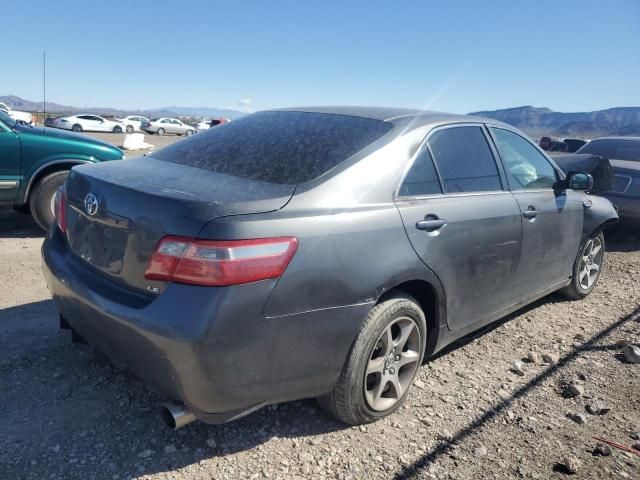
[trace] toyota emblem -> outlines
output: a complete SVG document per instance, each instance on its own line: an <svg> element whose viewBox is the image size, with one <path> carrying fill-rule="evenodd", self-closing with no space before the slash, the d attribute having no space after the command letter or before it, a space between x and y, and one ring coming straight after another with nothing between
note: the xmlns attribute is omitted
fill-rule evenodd
<svg viewBox="0 0 640 480"><path fill-rule="evenodd" d="M84 206L85 210L88 215L93 216L98 212L99 203L97 197L92 193L88 193L85 197L84 202Z"/></svg>

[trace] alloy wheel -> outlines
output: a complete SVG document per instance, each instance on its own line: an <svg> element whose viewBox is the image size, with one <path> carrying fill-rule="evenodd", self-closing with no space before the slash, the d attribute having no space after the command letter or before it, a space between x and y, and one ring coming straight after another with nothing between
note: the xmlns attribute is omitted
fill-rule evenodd
<svg viewBox="0 0 640 480"><path fill-rule="evenodd" d="M365 373L364 386L365 398L370 408L376 411L384 411L391 408L402 399L406 391L410 387L419 364L421 343L420 332L416 323L413 319L403 315L387 325L375 343L369 357Z"/></svg>
<svg viewBox="0 0 640 480"><path fill-rule="evenodd" d="M580 287L586 290L590 288L596 281L600 273L603 253L601 238L595 237L588 240L581 254L579 271L578 276Z"/></svg>

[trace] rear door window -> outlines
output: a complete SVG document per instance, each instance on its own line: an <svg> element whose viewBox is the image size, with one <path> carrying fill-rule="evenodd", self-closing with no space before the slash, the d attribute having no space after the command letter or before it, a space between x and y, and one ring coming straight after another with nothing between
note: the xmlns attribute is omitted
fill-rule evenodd
<svg viewBox="0 0 640 480"><path fill-rule="evenodd" d="M419 153L404 180L399 192L399 196L421 196L441 193L441 186L433 162L429 149L425 146Z"/></svg>
<svg viewBox="0 0 640 480"><path fill-rule="evenodd" d="M503 189L495 160L482 127L478 126L466 126L464 127L455 127L438 130L429 137L428 142L443 183L445 193L494 191Z"/></svg>
<svg viewBox="0 0 640 480"><path fill-rule="evenodd" d="M375 119L333 114L285 111L269 111L256 113L198 134L190 139L175 143L150 155L154 158L235 176L279 184L301 184L312 180L324 174L392 130L392 124Z"/></svg>

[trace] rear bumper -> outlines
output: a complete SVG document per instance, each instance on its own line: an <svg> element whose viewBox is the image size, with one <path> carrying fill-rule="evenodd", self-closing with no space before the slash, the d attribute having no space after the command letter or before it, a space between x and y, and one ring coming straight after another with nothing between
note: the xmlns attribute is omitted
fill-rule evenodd
<svg viewBox="0 0 640 480"><path fill-rule="evenodd" d="M106 354L113 362L129 369L145 383L165 396L182 401L202 420L211 423L226 421L262 405L325 394L333 387L361 322L372 304L362 304L270 318L263 315L263 306L276 281L264 281L235 287L213 288L172 284L156 299L130 301L123 290L104 284L67 249L61 235L50 235L43 245L43 269L50 292L63 318L88 341Z"/></svg>

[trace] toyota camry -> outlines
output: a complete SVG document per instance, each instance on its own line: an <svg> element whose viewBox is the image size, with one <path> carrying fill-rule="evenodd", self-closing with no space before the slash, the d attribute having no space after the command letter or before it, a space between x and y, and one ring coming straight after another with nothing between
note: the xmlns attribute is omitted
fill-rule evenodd
<svg viewBox="0 0 640 480"><path fill-rule="evenodd" d="M557 290L576 301L594 290L605 263L604 227L618 218L608 199L587 194L594 181L584 172L563 173L545 153L518 130L494 120L416 110L342 107L263 111L210 130L133 161L74 167L56 201L56 221L43 245L44 273L60 314L61 327L72 329L73 338L90 342L172 401L165 417L175 428L197 419L212 423L229 421L273 403L317 396L323 409L349 425L371 422L393 413L406 398L423 360L461 337Z"/></svg>

